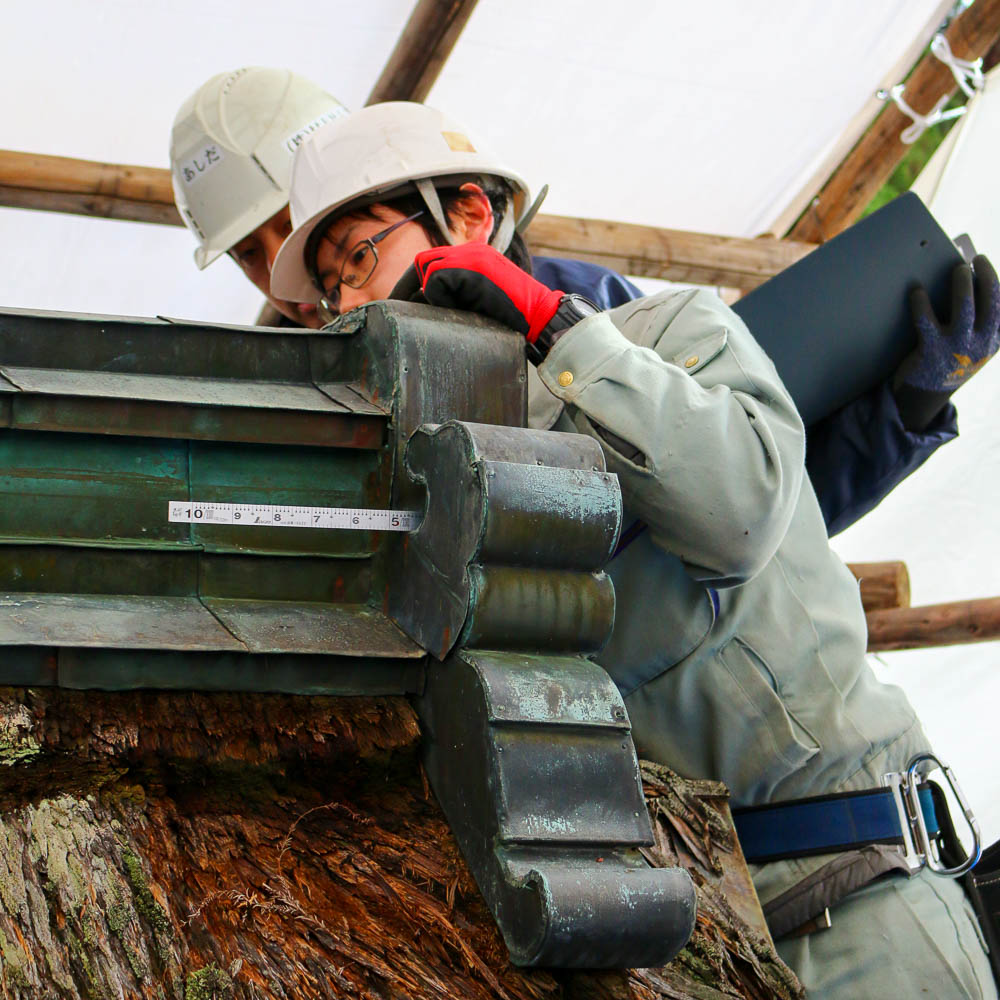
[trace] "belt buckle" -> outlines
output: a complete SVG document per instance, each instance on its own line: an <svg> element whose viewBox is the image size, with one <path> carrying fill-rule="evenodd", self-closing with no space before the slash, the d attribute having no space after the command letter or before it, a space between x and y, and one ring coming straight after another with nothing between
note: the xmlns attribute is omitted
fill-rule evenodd
<svg viewBox="0 0 1000 1000"><path fill-rule="evenodd" d="M882 776L882 784L891 790L896 807L903 839L903 859L911 876L920 871L925 866L929 850L929 844L919 805L917 811L919 817L920 827L915 818L911 818L910 801L905 789L908 781L908 771L904 772L890 772ZM923 827L923 851L918 848L920 828Z"/></svg>
<svg viewBox="0 0 1000 1000"><path fill-rule="evenodd" d="M899 817L903 840L903 858L912 876L925 866L939 876L956 878L966 873L977 863L981 855L981 837L978 823L950 767L933 753L925 752L912 757L904 772L893 772L883 775L882 784L891 789ZM943 773L965 817L973 838L973 847L961 864L951 868L943 866L929 836L919 798L919 777L917 769L924 761L930 761Z"/></svg>

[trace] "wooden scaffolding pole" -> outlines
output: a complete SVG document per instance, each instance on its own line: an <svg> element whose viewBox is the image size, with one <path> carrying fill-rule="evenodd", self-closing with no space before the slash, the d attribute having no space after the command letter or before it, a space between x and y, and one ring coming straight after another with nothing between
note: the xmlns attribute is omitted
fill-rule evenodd
<svg viewBox="0 0 1000 1000"><path fill-rule="evenodd" d="M527 235L534 253L580 259L607 266L620 273L708 285L720 285L748 291L791 265L814 249L814 244L764 237L753 239L705 234L611 221L540 215L532 223Z"/></svg>
<svg viewBox="0 0 1000 1000"><path fill-rule="evenodd" d="M475 7L477 0L419 0L381 74L366 101L367 105L390 101L406 100L421 102L428 95Z"/></svg>
<svg viewBox="0 0 1000 1000"><path fill-rule="evenodd" d="M889 562L847 563L848 568L858 581L863 605L865 612L895 608L910 608L910 583L908 571L905 563L901 561L887 561Z"/></svg>
<svg viewBox="0 0 1000 1000"><path fill-rule="evenodd" d="M0 205L124 220L180 225L181 219L174 204L170 173L162 168L112 164L64 157L0 150Z"/></svg>
<svg viewBox="0 0 1000 1000"><path fill-rule="evenodd" d="M1000 639L1000 596L919 607L878 610L868 613L868 650L872 652L955 645Z"/></svg>
<svg viewBox="0 0 1000 1000"><path fill-rule="evenodd" d="M623 273L738 288L748 290L787 267L813 249L811 244L770 238L745 239L594 220L541 215L534 220L528 238L535 252L595 261ZM174 203L169 171L163 168L118 165L85 160L0 150L0 206L27 208L125 220L181 225Z"/></svg>
<svg viewBox="0 0 1000 1000"><path fill-rule="evenodd" d="M814 201L788 233L791 238L813 242L821 242L831 238L856 221L911 147L902 142L900 134L912 122L892 103L887 106L832 176ZM955 57L972 60L985 55L1000 36L1000 0L978 0L955 19L944 33ZM904 99L918 113L927 114L942 96L949 96L957 90L956 82L947 66L929 52L918 64L906 82Z"/></svg>

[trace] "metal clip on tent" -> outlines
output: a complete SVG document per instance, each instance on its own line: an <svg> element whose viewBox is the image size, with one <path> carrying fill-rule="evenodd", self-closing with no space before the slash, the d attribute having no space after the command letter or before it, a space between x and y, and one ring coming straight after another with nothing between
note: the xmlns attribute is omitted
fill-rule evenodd
<svg viewBox="0 0 1000 1000"><path fill-rule="evenodd" d="M943 95L927 115L923 115L913 109L902 97L906 85L900 82L888 90L881 88L875 95L880 101L893 101L903 114L913 121L899 136L904 144L914 144L927 129L942 122L961 117L967 109L963 106L945 111L944 107L949 99L949 95ZM974 61L961 60L953 55L946 37L939 33L932 41L930 48L933 55L948 66L961 90L970 98L985 85L981 58Z"/></svg>

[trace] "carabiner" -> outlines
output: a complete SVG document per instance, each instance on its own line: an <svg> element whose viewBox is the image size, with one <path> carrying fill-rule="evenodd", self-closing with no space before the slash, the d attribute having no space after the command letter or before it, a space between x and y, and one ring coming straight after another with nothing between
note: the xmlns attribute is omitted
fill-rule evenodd
<svg viewBox="0 0 1000 1000"><path fill-rule="evenodd" d="M980 858L982 851L979 825L950 767L931 752L924 752L917 755L909 761L902 784L902 791L906 798L908 818L918 844L918 849L924 856L927 865L934 873L944 877L959 877L974 867ZM930 840L919 799L917 767L925 761L931 761L942 771L965 817L973 837L973 847L964 862L952 868L943 867L931 849Z"/></svg>

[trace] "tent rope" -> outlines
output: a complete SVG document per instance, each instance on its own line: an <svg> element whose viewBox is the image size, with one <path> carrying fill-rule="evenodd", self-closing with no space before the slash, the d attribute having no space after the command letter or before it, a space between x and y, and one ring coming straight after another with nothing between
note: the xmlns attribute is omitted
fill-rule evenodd
<svg viewBox="0 0 1000 1000"><path fill-rule="evenodd" d="M913 144L929 128L942 122L958 118L966 112L966 105L945 111L944 107L950 95L943 95L927 115L923 115L913 109L903 98L905 84L900 83L887 90L883 88L875 95L881 101L893 101L904 115L910 118L912 123L900 133L900 140L905 144ZM930 47L931 53L948 67L961 90L970 98L983 88L985 79L982 68L982 58L972 61L964 60L953 55L947 37L940 33L933 38Z"/></svg>
<svg viewBox="0 0 1000 1000"><path fill-rule="evenodd" d="M954 56L947 38L944 34L938 33L933 39L930 46L931 53L950 69L958 85L969 99L986 84L983 70L983 61L981 57L973 61L964 60Z"/></svg>

